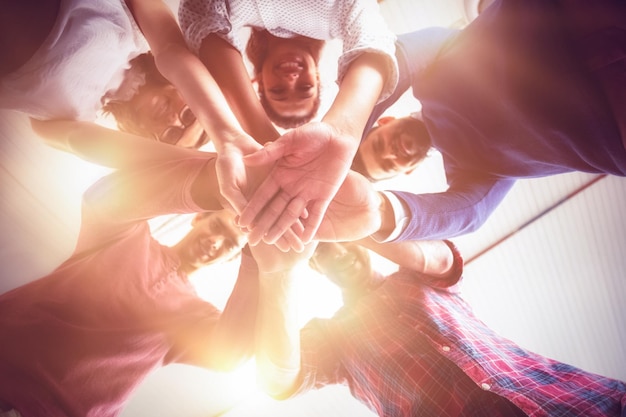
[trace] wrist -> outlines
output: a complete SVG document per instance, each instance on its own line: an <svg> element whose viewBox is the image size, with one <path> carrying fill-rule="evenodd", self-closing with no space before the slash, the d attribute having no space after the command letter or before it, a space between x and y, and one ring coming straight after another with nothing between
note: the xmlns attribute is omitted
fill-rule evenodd
<svg viewBox="0 0 626 417"><path fill-rule="evenodd" d="M236 129L228 129L226 130L221 130L218 136L216 134L216 138L213 142L217 153L221 154L230 150L236 150L240 153L244 146L244 141L241 140L241 131L237 131Z"/></svg>
<svg viewBox="0 0 626 417"><path fill-rule="evenodd" d="M379 206L380 228L371 236L376 240L383 240L392 233L395 228L395 216L393 208L391 203L382 191L377 191L377 194L380 201Z"/></svg>

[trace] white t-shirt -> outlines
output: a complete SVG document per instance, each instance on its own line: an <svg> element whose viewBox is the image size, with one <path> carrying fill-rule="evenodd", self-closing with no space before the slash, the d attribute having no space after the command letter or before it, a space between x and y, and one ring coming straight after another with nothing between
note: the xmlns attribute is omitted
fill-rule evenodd
<svg viewBox="0 0 626 417"><path fill-rule="evenodd" d="M116 90L122 82L124 72L128 67L131 59L148 50L147 43L123 0L62 0L56 23L44 43L27 63L14 72L0 80L0 108L18 110L38 119L47 120L54 119L95 120L102 105L101 99L107 92Z"/></svg>
<svg viewBox="0 0 626 417"><path fill-rule="evenodd" d="M243 27L252 27L265 29L275 36L285 38L293 37L298 35L321 40L341 39L343 43L343 51L338 63L338 82L342 79L350 63L363 52L379 53L386 57L388 79L379 100L386 98L393 90L397 82L398 72L395 54L395 35L388 27L381 14L376 0L286 0L282 1L262 0L181 0L178 12L179 22L187 43L193 52L198 53L202 40L210 34L215 33L235 47L243 54L246 44L238 35Z"/></svg>

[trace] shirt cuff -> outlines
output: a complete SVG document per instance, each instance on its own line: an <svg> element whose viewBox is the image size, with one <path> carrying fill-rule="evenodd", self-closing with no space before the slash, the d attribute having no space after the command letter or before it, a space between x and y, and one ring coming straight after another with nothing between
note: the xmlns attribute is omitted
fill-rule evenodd
<svg viewBox="0 0 626 417"><path fill-rule="evenodd" d="M394 215L395 223L394 229L386 237L384 233L378 232L371 235L372 239L380 243L390 242L396 239L405 229L409 222L409 213L402 202L393 192L387 191L380 191L389 202Z"/></svg>

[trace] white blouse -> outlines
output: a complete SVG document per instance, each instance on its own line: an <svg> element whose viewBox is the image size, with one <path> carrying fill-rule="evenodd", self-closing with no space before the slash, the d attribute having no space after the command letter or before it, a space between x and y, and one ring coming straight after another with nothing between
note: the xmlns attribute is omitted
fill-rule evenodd
<svg viewBox="0 0 626 417"><path fill-rule="evenodd" d="M387 65L387 81L379 100L386 98L393 90L397 82L398 72L395 54L395 35L388 27L381 14L375 0L192 0L181 0L178 12L178 16L181 28L191 50L198 53L202 40L210 34L215 33L235 47L243 54L246 44L238 35L242 27L252 27L265 29L277 37L290 38L298 35L321 40L341 39L343 43L343 51L338 63L338 82L342 79L350 63L363 52L378 53L386 57Z"/></svg>
<svg viewBox="0 0 626 417"><path fill-rule="evenodd" d="M0 80L0 108L18 110L38 119L47 120L52 119L95 120L102 105L103 95L118 88L131 59L148 50L147 43L123 0L62 0L56 23L44 43L30 60L19 69Z"/></svg>

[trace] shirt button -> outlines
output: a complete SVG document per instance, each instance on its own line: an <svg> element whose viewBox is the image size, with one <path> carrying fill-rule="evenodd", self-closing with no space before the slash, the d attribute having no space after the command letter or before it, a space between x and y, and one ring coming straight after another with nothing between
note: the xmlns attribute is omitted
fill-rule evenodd
<svg viewBox="0 0 626 417"><path fill-rule="evenodd" d="M486 383L482 383L481 386L482 389L486 391L490 390L491 387L490 384Z"/></svg>
<svg viewBox="0 0 626 417"><path fill-rule="evenodd" d="M450 351L450 347L448 346L442 346L442 350L445 352L449 352Z"/></svg>

